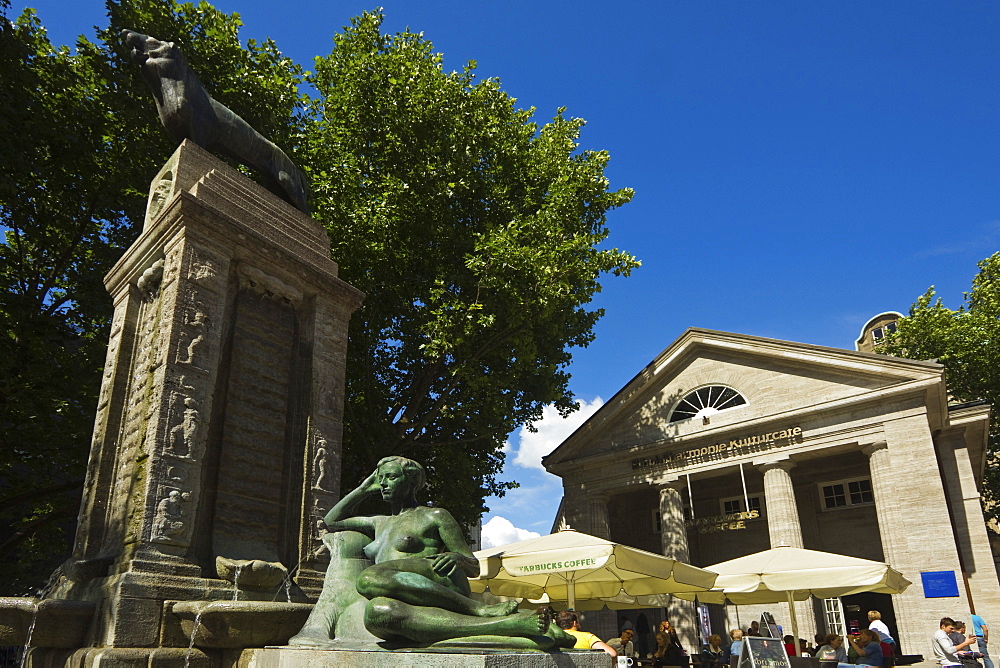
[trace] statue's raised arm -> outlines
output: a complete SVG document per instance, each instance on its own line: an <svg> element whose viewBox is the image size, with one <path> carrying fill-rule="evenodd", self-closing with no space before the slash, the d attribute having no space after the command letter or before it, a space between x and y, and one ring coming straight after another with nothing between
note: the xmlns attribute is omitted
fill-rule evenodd
<svg viewBox="0 0 1000 668"><path fill-rule="evenodd" d="M183 53L175 44L129 30L123 30L121 36L126 45L131 47L131 56L140 66L144 77L152 91L162 124L178 142L188 139L207 150L223 153L259 171L268 188L303 212L308 213L306 181L302 173L282 150L255 130L237 114L211 97L190 67Z"/></svg>

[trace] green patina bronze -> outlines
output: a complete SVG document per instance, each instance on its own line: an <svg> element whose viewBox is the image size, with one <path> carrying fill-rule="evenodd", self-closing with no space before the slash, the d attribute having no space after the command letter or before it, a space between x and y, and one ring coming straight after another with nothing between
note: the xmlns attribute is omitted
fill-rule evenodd
<svg viewBox="0 0 1000 668"><path fill-rule="evenodd" d="M378 468L355 489L344 496L324 518L331 532L324 541L331 549L331 560L322 595L303 631L290 642L294 645L337 645L361 642L372 636L387 642L382 646L470 646L548 650L572 646L576 640L551 623L547 611L518 611L514 601L488 604L471 598L468 577L478 575L478 564L465 540L460 526L447 510L418 505L415 494L425 484L425 471L419 463L398 456L380 460ZM364 498L378 494L391 506L389 515L350 516Z"/></svg>

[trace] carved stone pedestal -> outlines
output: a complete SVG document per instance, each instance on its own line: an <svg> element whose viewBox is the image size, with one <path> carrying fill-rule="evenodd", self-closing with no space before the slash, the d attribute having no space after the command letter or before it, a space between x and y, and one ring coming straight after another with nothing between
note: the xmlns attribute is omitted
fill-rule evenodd
<svg viewBox="0 0 1000 668"><path fill-rule="evenodd" d="M153 181L143 233L105 279L115 310L74 554L55 597L99 602L87 641L94 647L139 648L186 645L168 611L173 601L217 599L304 600L317 594L324 566L315 556L321 545L317 521L338 497L347 324L364 295L337 277L337 264L330 259L327 233L319 224L193 144L184 141Z"/></svg>

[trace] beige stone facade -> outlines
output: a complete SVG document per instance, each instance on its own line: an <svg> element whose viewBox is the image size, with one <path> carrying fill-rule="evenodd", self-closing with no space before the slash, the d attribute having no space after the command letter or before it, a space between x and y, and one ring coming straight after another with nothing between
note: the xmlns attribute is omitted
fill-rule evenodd
<svg viewBox="0 0 1000 668"><path fill-rule="evenodd" d="M690 560L693 565L705 566L783 544L888 562L914 584L899 596L866 594L843 599L847 619L867 628L866 610L879 608L905 653L929 655L929 638L943 615L966 619L971 609L996 624L1000 618L1000 587L979 502L990 410L986 404L949 405L943 368L940 364L691 328L654 360L543 461L549 471L563 478L564 497L558 522L626 544ZM713 631L724 635L729 629L747 625L766 608L790 631L788 609L776 606L711 609ZM798 604L799 636L808 638L829 628L820 602ZM954 572L958 595L928 598L921 573ZM694 650L697 642L691 606L670 613ZM615 636L618 613L591 615L588 628L607 637ZM662 611L646 613L660 619Z"/></svg>

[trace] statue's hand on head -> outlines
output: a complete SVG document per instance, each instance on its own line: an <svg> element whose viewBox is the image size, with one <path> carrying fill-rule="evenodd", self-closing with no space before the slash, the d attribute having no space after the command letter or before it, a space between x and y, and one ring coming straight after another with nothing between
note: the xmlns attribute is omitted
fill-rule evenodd
<svg viewBox="0 0 1000 668"><path fill-rule="evenodd" d="M378 480L378 472L376 468L365 480L360 483L358 488L365 494L370 494L379 493L381 490L381 486Z"/></svg>

